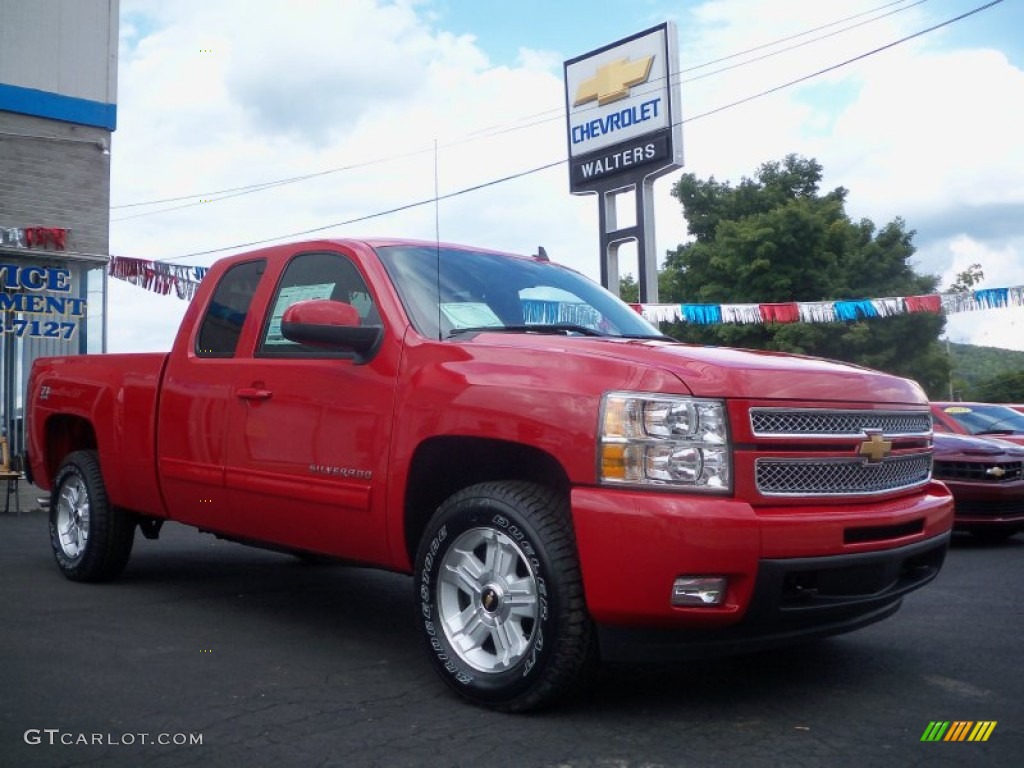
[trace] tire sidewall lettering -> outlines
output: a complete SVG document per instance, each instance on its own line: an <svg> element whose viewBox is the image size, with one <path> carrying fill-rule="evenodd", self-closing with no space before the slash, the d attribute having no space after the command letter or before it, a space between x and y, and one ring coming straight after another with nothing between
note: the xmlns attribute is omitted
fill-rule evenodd
<svg viewBox="0 0 1024 768"><path fill-rule="evenodd" d="M91 534L92 520L91 515L89 522L89 534L85 546L76 557L70 557L65 553L60 541L60 537L57 525L57 518L59 509L57 504L53 504L49 516L49 529L52 549L60 567L65 571L74 570L88 555L91 550L92 538ZM90 490L87 480L75 465L69 465L62 468L55 480L56 497L59 497L62 487L69 477L75 477L80 481L88 494Z"/></svg>
<svg viewBox="0 0 1024 768"><path fill-rule="evenodd" d="M508 684L504 681L518 679L525 685L543 669L547 645L545 633L552 613L549 603L550 597L544 574L545 570L538 548L523 524L514 522L506 515L498 514L482 517L477 509L455 511L435 532L421 557L422 565L417 595L419 602L422 625L437 666L459 686L476 685L479 694L485 695L490 685L498 687ZM483 674L465 664L450 648L446 636L437 623L435 600L440 567L444 552L442 548L446 541L456 539L462 532L477 527L490 527L506 535L520 548L532 570L537 589L538 605L536 626L529 646L518 663L512 668L499 673Z"/></svg>

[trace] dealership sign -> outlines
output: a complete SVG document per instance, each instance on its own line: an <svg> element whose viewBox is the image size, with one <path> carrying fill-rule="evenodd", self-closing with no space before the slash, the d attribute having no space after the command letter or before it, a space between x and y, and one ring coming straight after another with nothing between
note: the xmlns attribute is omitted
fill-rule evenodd
<svg viewBox="0 0 1024 768"><path fill-rule="evenodd" d="M615 186L615 182L658 175L682 167L681 121L677 83L678 59L675 26L666 23L565 62L565 72L570 178L570 192L591 192Z"/></svg>
<svg viewBox="0 0 1024 768"><path fill-rule="evenodd" d="M37 266L23 266L0 262L0 333L23 337L36 337L70 339L74 334L80 318L85 315L86 299L72 296L71 276L69 269Z"/></svg>

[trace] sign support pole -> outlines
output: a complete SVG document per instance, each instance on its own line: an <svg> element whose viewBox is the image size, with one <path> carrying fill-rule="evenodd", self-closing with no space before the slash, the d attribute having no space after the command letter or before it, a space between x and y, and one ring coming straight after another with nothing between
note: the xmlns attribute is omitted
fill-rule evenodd
<svg viewBox="0 0 1024 768"><path fill-rule="evenodd" d="M655 227L653 207L653 179L649 178L631 187L599 191L599 220L601 260L601 285L618 296L620 277L618 255L619 248L623 243L633 241L637 242L639 302L644 303L658 303L657 255L655 248ZM616 196L630 191L635 192L636 217L637 225L621 228L617 228L617 205Z"/></svg>
<svg viewBox="0 0 1024 768"><path fill-rule="evenodd" d="M653 190L655 178L682 167L682 142L678 74L678 46L675 24L668 22L564 62L565 73L570 185L570 193L598 195L601 284L618 296L620 275L618 252L623 242L636 241L638 251L638 286L640 303L658 303L658 260L656 250ZM635 202L635 225L620 228L617 221L616 196L633 191Z"/></svg>

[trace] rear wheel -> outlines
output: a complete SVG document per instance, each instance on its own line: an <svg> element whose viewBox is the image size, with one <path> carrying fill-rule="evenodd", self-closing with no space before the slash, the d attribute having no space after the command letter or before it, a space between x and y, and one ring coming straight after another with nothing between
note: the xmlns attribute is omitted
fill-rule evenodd
<svg viewBox="0 0 1024 768"><path fill-rule="evenodd" d="M564 495L531 483L507 481L478 484L453 495L441 507L427 528L416 561L417 616L434 666L444 681L463 697L475 703L508 712L536 709L556 701L584 678L593 654L592 625L586 611L574 536Z"/></svg>
<svg viewBox="0 0 1024 768"><path fill-rule="evenodd" d="M96 451L75 451L68 455L57 473L51 495L49 518L50 539L56 562L66 577L78 581L102 581L114 578L121 573L128 561L134 540L135 520L133 515L110 505L102 478Z"/></svg>

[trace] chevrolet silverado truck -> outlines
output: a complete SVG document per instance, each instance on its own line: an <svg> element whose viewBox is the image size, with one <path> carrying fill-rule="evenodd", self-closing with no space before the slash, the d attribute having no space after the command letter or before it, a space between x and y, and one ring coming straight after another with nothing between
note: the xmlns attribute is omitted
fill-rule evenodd
<svg viewBox="0 0 1024 768"><path fill-rule="evenodd" d="M754 650L853 630L894 614L905 595L935 578L947 550L954 509L946 487L932 478L932 425L926 396L912 381L819 358L684 345L667 338L631 307L578 273L546 259L433 243L378 239L315 241L271 247L218 261L204 278L169 352L47 358L35 362L30 377L29 469L35 482L50 491L49 534L58 568L73 581L103 581L119 575L129 558L136 532L155 539L168 519L238 542L412 574L417 628L439 676L464 699L502 711L521 711L546 706L577 686L600 659L681 658Z"/></svg>

